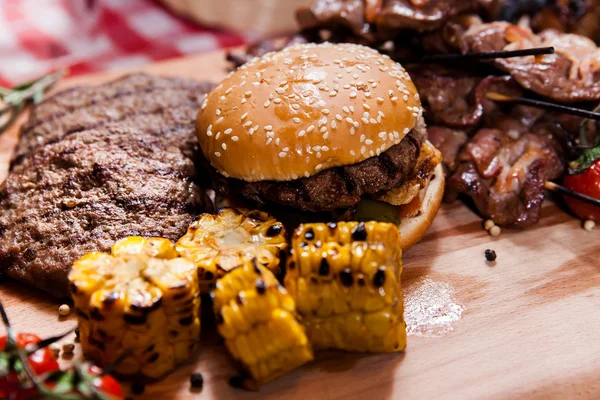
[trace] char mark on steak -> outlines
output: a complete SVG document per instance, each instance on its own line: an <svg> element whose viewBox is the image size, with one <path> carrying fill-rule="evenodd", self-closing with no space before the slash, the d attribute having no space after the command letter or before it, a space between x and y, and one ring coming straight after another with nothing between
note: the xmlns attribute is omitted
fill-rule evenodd
<svg viewBox="0 0 600 400"><path fill-rule="evenodd" d="M362 196L373 195L393 188L412 176L423 143L426 135L423 129L419 127L413 130L399 143L380 155L369 158L362 162L356 164L328 169L308 178L303 178L285 182L268 181L254 182L247 182L235 179L225 178L213 170L216 180L215 184L224 193L238 193L259 205L268 204L276 204L313 212L330 211L352 207L358 203Z"/></svg>
<svg viewBox="0 0 600 400"><path fill-rule="evenodd" d="M49 107L65 95L73 108L62 115L46 109L47 118L38 118L36 106L30 118L40 120L39 124L30 124L32 130L48 134L40 137L42 143L29 153L25 152L0 188L0 269L9 276L43 290L57 297L68 297L67 274L74 260L88 252L109 250L114 241L132 235L165 237L171 239L179 238L198 214L213 209L203 189L194 162L198 154L194 120L203 97L196 82L190 90L182 88L180 80L174 79L170 88L168 79L133 75L116 82L125 87L133 82L162 80L162 88L150 96L141 88L134 94L114 97L104 105L109 108L124 97L130 98L128 104L137 104L136 109L129 110L119 118L103 120L98 104L89 101L97 97L88 90L71 89L67 94L58 94L42 107ZM80 122L80 109L97 110L86 121ZM52 126L65 133L74 125L84 128L54 136ZM81 93L81 107L75 106L77 93ZM99 93L106 93L105 86L99 86ZM119 107L112 111L116 113L123 109Z"/></svg>

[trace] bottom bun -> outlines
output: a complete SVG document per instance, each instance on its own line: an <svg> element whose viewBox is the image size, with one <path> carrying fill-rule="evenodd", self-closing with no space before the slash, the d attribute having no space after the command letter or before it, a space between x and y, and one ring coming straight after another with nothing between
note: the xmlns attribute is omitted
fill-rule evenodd
<svg viewBox="0 0 600 400"><path fill-rule="evenodd" d="M430 180L422 195L421 212L416 216L402 219L399 226L401 241L401 249L405 251L421 240L427 230L431 225L441 205L444 193L445 181L443 167L439 163L434 170Z"/></svg>

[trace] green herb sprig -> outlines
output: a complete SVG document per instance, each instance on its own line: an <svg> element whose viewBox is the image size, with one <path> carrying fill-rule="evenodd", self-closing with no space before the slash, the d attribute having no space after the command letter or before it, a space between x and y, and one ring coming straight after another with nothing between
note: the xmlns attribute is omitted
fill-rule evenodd
<svg viewBox="0 0 600 400"><path fill-rule="evenodd" d="M30 103L38 104L43 99L44 95L61 77L65 75L66 70L59 71L46 75L26 83L10 88L0 86L0 134L7 130L12 124L23 109Z"/></svg>

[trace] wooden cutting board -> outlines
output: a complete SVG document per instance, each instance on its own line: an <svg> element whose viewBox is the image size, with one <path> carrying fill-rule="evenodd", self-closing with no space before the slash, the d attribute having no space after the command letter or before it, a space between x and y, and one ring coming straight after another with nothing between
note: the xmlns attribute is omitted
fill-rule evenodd
<svg viewBox="0 0 600 400"><path fill-rule="evenodd" d="M203 325L203 346L201 352L188 364L161 381L148 386L144 396L149 399L193 398L226 399L272 398L277 399L365 399L400 398L404 399L559 398L600 399L600 229L590 232L583 231L579 222L555 204L546 202L539 225L523 231L505 230L499 238L492 238L483 230L480 218L462 203L444 205L433 225L421 242L405 254L403 282L405 288L409 337L405 353L389 355L365 355L330 352L319 353L315 362L261 388L259 393L245 392L228 387L228 379L236 373L223 345L219 345L209 319ZM0 294L16 329L46 336L63 332L75 324L74 316L58 319L58 302L12 282L3 281ZM226 65L222 52L150 65L143 70L152 73L218 81L226 74ZM0 137L0 179L4 179L12 148L16 142L18 128L14 128ZM61 82L60 88L81 84L96 84L118 76L120 72L74 78ZM202 392L190 392L188 379L191 372L201 372L206 380ZM487 248L496 250L498 258L494 265L485 262L484 252Z"/></svg>

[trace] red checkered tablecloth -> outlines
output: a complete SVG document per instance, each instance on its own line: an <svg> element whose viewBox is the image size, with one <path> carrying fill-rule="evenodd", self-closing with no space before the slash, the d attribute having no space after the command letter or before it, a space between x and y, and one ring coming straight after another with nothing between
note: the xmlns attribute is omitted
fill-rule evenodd
<svg viewBox="0 0 600 400"><path fill-rule="evenodd" d="M142 65L152 61L223 48L244 43L245 39L237 35L199 26L172 14L156 2L149 0L0 0L0 85L9 86L68 66L71 75Z"/></svg>

